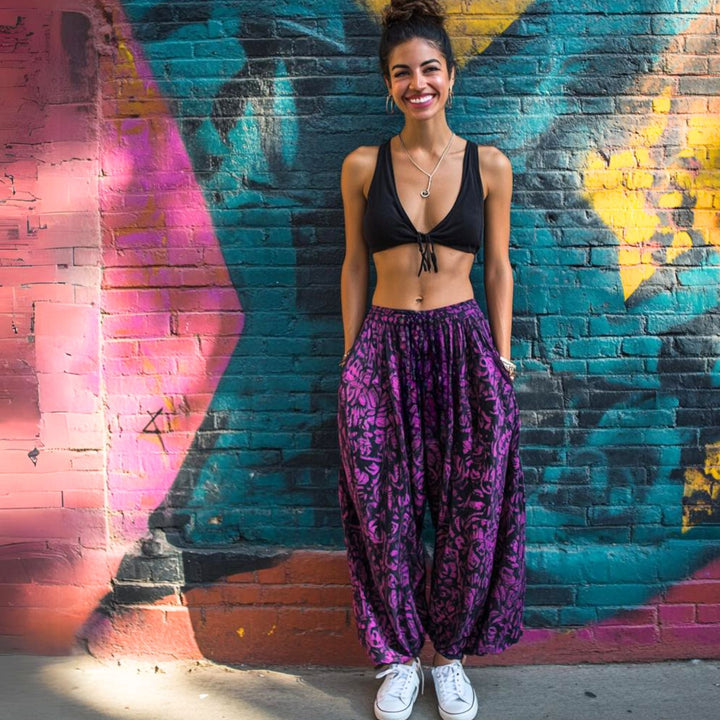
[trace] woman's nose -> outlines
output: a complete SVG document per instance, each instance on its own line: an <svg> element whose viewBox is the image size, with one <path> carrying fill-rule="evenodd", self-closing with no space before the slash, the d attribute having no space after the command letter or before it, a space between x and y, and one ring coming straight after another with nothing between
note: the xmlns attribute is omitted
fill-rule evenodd
<svg viewBox="0 0 720 720"><path fill-rule="evenodd" d="M425 80L423 75L421 71L419 71L412 74L411 81L411 87L414 89L420 89L425 87Z"/></svg>

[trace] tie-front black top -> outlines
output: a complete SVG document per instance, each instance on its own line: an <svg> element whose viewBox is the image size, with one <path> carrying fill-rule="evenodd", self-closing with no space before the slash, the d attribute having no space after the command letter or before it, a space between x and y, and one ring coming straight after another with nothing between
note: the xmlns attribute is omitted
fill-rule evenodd
<svg viewBox="0 0 720 720"><path fill-rule="evenodd" d="M484 203L482 183L479 171L478 150L476 143L467 140L463 163L462 178L459 192L454 204L446 216L427 233L417 231L403 208L398 195L393 170L389 139L379 147L376 166L369 190L366 208L363 220L363 234L371 253L377 252L406 243L417 243L421 258L418 276L424 271L438 270L434 247L435 243L473 254L477 253L483 241L484 219Z"/></svg>

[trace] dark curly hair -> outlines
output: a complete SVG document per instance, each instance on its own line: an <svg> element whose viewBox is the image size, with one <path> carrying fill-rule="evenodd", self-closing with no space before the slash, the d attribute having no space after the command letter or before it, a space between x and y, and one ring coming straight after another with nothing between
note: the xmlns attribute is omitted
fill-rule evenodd
<svg viewBox="0 0 720 720"><path fill-rule="evenodd" d="M389 68L388 63L390 52L398 45L415 38L421 38L433 44L444 55L449 73L457 66L448 34L444 27L445 14L441 4L436 0L393 0L384 8L382 16L383 29L379 49L379 59L383 76L389 79Z"/></svg>

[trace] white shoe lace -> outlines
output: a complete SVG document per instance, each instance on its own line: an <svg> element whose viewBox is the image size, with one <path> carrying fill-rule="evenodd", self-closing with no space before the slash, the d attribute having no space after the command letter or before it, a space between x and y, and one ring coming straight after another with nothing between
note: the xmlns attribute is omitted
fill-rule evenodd
<svg viewBox="0 0 720 720"><path fill-rule="evenodd" d="M382 691L382 696L394 696L399 698L403 702L408 703L415 673L419 673L421 682L421 692L424 692L424 679L418 660L411 665L407 665L402 663L394 663L390 665L384 670L375 675L377 679L390 676L390 679L383 684Z"/></svg>
<svg viewBox="0 0 720 720"><path fill-rule="evenodd" d="M465 686L462 667L459 663L455 663L446 665L434 667L433 675L437 682L436 686L437 692L443 705L456 699L466 702L468 702L464 695Z"/></svg>

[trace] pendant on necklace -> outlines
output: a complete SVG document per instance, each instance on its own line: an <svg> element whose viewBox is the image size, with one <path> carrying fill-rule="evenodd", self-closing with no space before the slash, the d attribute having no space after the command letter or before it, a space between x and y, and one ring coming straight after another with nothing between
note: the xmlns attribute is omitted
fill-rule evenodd
<svg viewBox="0 0 720 720"><path fill-rule="evenodd" d="M434 176L448 152L451 146L454 137L456 136L452 132L450 138L432 172L428 172L418 165L408 150L400 133L398 137L401 145L411 163L427 177L428 179L427 187L419 193L423 199L429 198L432 181Z"/></svg>

